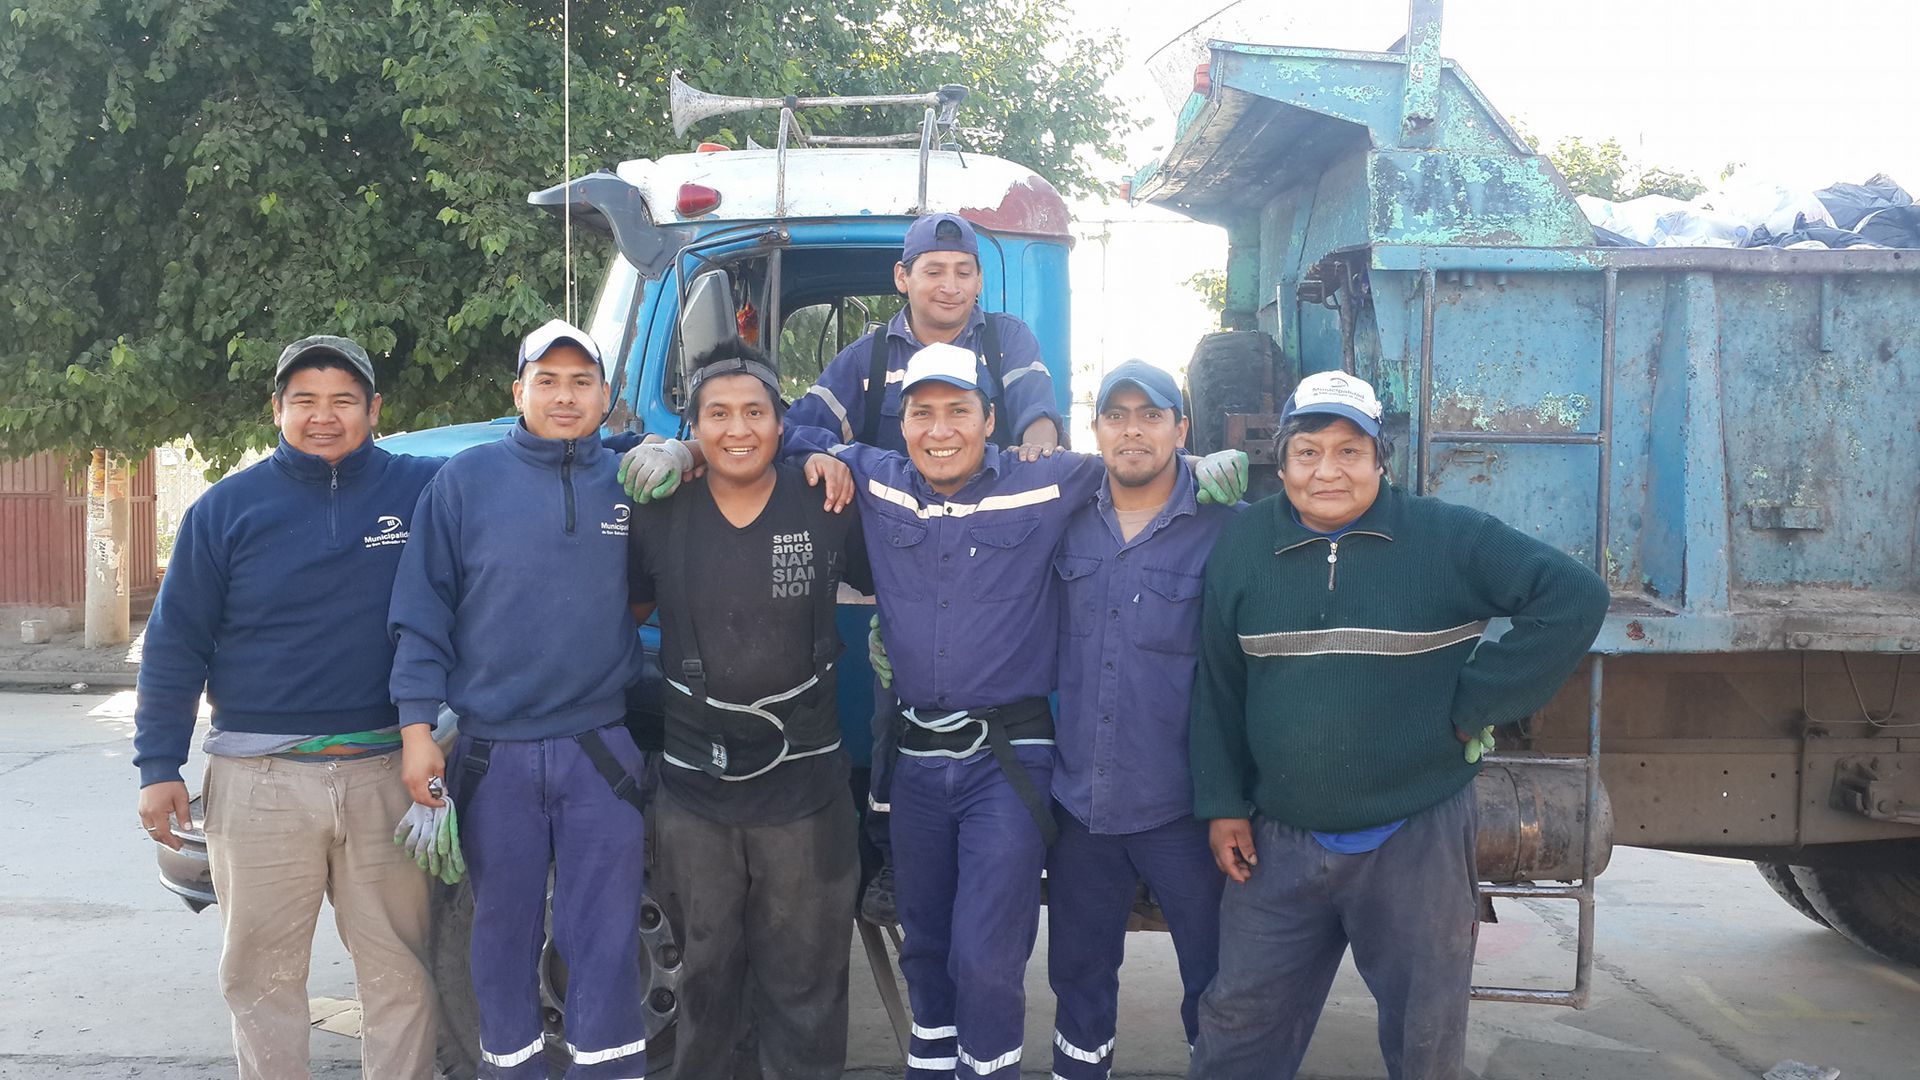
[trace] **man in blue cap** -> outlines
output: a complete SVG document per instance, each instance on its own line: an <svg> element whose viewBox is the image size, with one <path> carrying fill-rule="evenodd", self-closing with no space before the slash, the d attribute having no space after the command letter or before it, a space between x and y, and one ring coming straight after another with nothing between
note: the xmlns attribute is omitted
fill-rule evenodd
<svg viewBox="0 0 1920 1080"><path fill-rule="evenodd" d="M1208 821L1215 862L1229 878L1221 905L1219 972L1201 999L1192 1080L1292 1080L1348 944L1379 1009L1379 1037L1387 1075L1395 1080L1451 1080L1462 1075L1477 905L1475 775L1494 726L1515 722L1546 704L1591 646L1608 608L1608 589L1596 574L1565 554L1476 510L1408 494L1386 483L1380 402L1367 382L1337 371L1303 378L1285 406L1275 444L1284 492L1247 509L1223 530L1207 565L1190 747L1197 817ZM1496 641L1481 639L1489 619L1510 617L1511 629Z"/></svg>
<svg viewBox="0 0 1920 1080"><path fill-rule="evenodd" d="M792 404L789 425L796 431L811 426L831 435L812 449L827 451L835 443L864 443L899 452L907 450L901 434L901 379L910 357L926 344L948 343L976 354L976 382L998 416L993 439L1000 447L1017 443L1048 448L1061 444L1064 427L1055 399L1055 388L1031 329L1012 313L985 313L977 303L984 283L974 225L958 214L942 213L921 216L910 225L894 275L895 288L907 297L907 305L886 324L844 348L823 371L817 383ZM869 833L884 856L887 845L888 773L881 764L895 705L885 688L876 685L875 756L869 804ZM891 925L895 920L890 869L881 869L862 905L870 920Z"/></svg>
<svg viewBox="0 0 1920 1080"><path fill-rule="evenodd" d="M1024 970L1037 933L1040 880L1046 849L1058 829L1045 793L1051 784L1053 720L1047 697L1055 683L1059 616L1052 556L1074 513L1093 499L1106 473L1101 459L1062 451L1048 456L1003 452L988 439L998 420L978 379L977 357L961 347L934 343L913 355L902 381L902 454L862 444L837 444L831 455L851 469L900 707L893 724L900 756L892 790L892 837L903 944L901 962L914 1012L907 1075L912 1080L1016 1077L1024 1033ZM1213 500L1231 505L1245 488L1244 455L1229 451L1195 464L1196 477ZM824 471L839 468L830 459L814 459Z"/></svg>
<svg viewBox="0 0 1920 1080"><path fill-rule="evenodd" d="M1059 836L1048 857L1048 973L1056 999L1053 1075L1061 1080L1106 1080L1114 1060L1119 979L1129 918L1140 881L1152 891L1171 931L1184 990L1180 1011L1189 1044L1195 1038L1197 1003L1217 967L1219 905L1223 880L1212 862L1206 824L1194 818L1191 776L1187 766L1188 713L1198 650L1202 572L1217 535L1233 519L1236 507L1198 502L1196 482L1176 454L1188 434L1180 388L1169 373L1137 359L1110 370L1099 386L1093 429L1107 473L1097 498L1072 516L1053 566L1060 581L1059 702L1052 790Z"/></svg>
<svg viewBox="0 0 1920 1080"><path fill-rule="evenodd" d="M446 766L473 885L472 975L480 1012L481 1076L490 1080L546 1078L540 966L551 867L551 935L568 972L565 1015L568 1080L634 1080L646 1074L639 933L644 847L640 789L641 755L625 725L625 690L638 673L638 643L625 592L607 583L626 580L631 503L615 477L617 459L600 441L609 395L598 347L587 333L555 319L522 340L513 396L522 418L501 441L469 449L450 460L421 497L394 589L390 621L396 652L390 687L405 742L403 772L417 803L440 805L427 783ZM444 701L461 719L451 762L442 762L430 726Z"/></svg>

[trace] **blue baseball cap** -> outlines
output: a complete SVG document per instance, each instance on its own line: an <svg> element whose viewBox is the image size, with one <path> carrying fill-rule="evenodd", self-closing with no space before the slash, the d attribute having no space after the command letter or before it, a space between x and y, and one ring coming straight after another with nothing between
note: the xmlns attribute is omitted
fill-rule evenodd
<svg viewBox="0 0 1920 1080"><path fill-rule="evenodd" d="M908 229L903 246L901 262L908 263L920 255L937 251L950 251L973 255L977 260L979 255L977 236L971 223L956 214L938 213L918 217Z"/></svg>
<svg viewBox="0 0 1920 1080"><path fill-rule="evenodd" d="M1096 410L1103 410L1112 394L1117 390L1126 387L1138 389L1156 406L1181 412L1182 396L1180 388L1171 374L1142 360L1130 359L1110 370L1102 379L1095 402Z"/></svg>

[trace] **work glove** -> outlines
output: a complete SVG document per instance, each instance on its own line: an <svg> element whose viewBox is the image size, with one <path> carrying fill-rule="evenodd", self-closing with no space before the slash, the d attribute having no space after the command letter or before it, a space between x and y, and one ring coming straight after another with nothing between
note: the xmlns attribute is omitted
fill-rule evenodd
<svg viewBox="0 0 1920 1080"><path fill-rule="evenodd" d="M447 885L457 884L465 876L466 867L460 848L457 815L451 801L442 812L439 827L434 837L433 852L434 858L430 860L428 869L431 874Z"/></svg>
<svg viewBox="0 0 1920 1080"><path fill-rule="evenodd" d="M683 475L694 468L691 450L680 440L669 439L643 443L628 451L621 461L616 479L633 499L642 504L670 496L680 485Z"/></svg>
<svg viewBox="0 0 1920 1080"><path fill-rule="evenodd" d="M1469 763L1478 763L1483 755L1490 753L1494 750L1495 742L1493 726L1485 726L1479 734L1471 737L1467 741L1464 752L1465 760Z"/></svg>
<svg viewBox="0 0 1920 1080"><path fill-rule="evenodd" d="M1198 488L1196 498L1199 503L1229 506L1236 504L1247 491L1249 460L1247 453L1236 450L1223 450L1206 456L1194 464L1194 475Z"/></svg>
<svg viewBox="0 0 1920 1080"><path fill-rule="evenodd" d="M435 807L414 803L397 826L394 838L395 843L401 846L424 868L424 860L440 829L442 816L450 811L450 807Z"/></svg>
<svg viewBox="0 0 1920 1080"><path fill-rule="evenodd" d="M890 687L893 676L893 670L881 634L879 617L877 613L870 618L870 630L868 642L870 663L874 671L878 676L883 687Z"/></svg>

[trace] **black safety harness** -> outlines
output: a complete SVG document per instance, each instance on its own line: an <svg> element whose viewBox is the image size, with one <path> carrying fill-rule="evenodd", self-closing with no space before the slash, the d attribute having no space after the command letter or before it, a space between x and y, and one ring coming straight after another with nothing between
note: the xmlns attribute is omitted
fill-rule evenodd
<svg viewBox="0 0 1920 1080"><path fill-rule="evenodd" d="M1034 698L999 707L952 712L936 716L921 715L920 711L906 706L899 711L898 752L909 756L963 759L989 748L1000 770L1037 825L1044 843L1049 847L1059 836L1047 797L1037 789L1015 754L1016 745L1054 745L1054 728L1051 708L1046 698Z"/></svg>
<svg viewBox="0 0 1920 1080"><path fill-rule="evenodd" d="M889 354L887 327L883 324L869 335L869 368L864 400L863 426L858 435L858 442L877 446L886 394ZM997 416L995 429L990 438L993 443L1004 448L1013 444L1012 420L1003 409L1005 391L1003 373L1004 361L999 332L1000 320L1011 317L1001 313L986 313L980 337L981 358L994 384L993 402Z"/></svg>

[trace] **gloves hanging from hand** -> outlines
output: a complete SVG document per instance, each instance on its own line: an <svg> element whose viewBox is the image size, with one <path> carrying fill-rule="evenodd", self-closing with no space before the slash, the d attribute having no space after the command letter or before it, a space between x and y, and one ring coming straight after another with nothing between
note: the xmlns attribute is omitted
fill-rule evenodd
<svg viewBox="0 0 1920 1080"><path fill-rule="evenodd" d="M436 807L415 803L397 826L394 841L408 852L423 871L449 885L458 883L464 876L466 868L459 846L457 816L452 803L448 801L443 807Z"/></svg>

